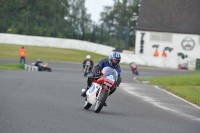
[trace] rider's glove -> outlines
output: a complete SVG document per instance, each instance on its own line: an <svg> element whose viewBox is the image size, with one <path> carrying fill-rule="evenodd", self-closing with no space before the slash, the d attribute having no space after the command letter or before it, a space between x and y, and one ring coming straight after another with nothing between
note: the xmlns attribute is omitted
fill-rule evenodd
<svg viewBox="0 0 200 133"><path fill-rule="evenodd" d="M95 72L95 76L100 76L101 74L99 71L97 72Z"/></svg>
<svg viewBox="0 0 200 133"><path fill-rule="evenodd" d="M100 71L98 71L94 73L98 75L99 73L100 75Z"/></svg>
<svg viewBox="0 0 200 133"><path fill-rule="evenodd" d="M93 75L94 78L98 78L102 75L101 74L98 70L98 72L94 72Z"/></svg>

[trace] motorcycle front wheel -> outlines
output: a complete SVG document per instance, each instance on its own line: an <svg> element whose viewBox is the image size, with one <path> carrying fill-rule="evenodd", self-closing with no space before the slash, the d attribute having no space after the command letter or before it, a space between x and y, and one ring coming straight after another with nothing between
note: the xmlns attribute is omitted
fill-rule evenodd
<svg viewBox="0 0 200 133"><path fill-rule="evenodd" d="M51 68L46 68L47 72L52 72Z"/></svg>
<svg viewBox="0 0 200 133"><path fill-rule="evenodd" d="M88 76L87 75L87 72L88 66L85 66L84 73L84 77Z"/></svg>
<svg viewBox="0 0 200 133"><path fill-rule="evenodd" d="M103 107L105 102L106 102L107 97L108 95L108 91L103 89L100 93L101 93L97 100L97 102L96 102L94 111L95 113L99 113Z"/></svg>
<svg viewBox="0 0 200 133"><path fill-rule="evenodd" d="M138 72L137 69L135 74L138 75L140 74Z"/></svg>

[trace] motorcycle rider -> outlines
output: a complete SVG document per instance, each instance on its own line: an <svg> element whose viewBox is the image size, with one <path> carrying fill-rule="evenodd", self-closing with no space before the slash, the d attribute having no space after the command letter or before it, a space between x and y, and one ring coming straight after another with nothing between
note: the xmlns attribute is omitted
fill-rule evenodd
<svg viewBox="0 0 200 133"><path fill-rule="evenodd" d="M136 67L136 63L135 62L131 62L130 65L131 67L135 68Z"/></svg>
<svg viewBox="0 0 200 133"><path fill-rule="evenodd" d="M89 69L90 73L92 69L94 65L94 64L92 60L90 55L87 55L85 60L84 60L82 64L83 64L83 71L85 67L87 61L91 61L90 62L91 65Z"/></svg>
<svg viewBox="0 0 200 133"><path fill-rule="evenodd" d="M130 69L131 67L132 73L133 73L137 75L138 75L137 66L135 62L131 62L130 65Z"/></svg>
<svg viewBox="0 0 200 133"><path fill-rule="evenodd" d="M44 62L40 61L40 59L39 59L35 62L35 66L37 66L39 71L42 71L43 68L42 65L39 65Z"/></svg>
<svg viewBox="0 0 200 133"><path fill-rule="evenodd" d="M98 64L94 67L94 70L92 76L89 76L87 82L87 87L86 89L82 89L82 93L81 96L86 97L86 93L89 88L90 87L92 83L94 78L99 77L100 77L100 73L103 68L107 66L109 66L113 68L117 71L118 75L118 78L116 83L116 87L115 87L112 89L111 90L109 94L110 96L113 93L120 84L122 79L121 78L120 73L121 75L121 69L119 63L121 60L121 55L117 52L112 52L110 56L108 57L110 58L106 58L99 60ZM107 106L106 102L104 105L105 106Z"/></svg>

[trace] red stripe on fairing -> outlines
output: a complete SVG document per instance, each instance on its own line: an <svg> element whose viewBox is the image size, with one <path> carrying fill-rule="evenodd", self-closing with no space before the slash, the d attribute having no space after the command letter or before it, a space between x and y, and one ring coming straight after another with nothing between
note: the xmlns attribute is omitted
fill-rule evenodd
<svg viewBox="0 0 200 133"><path fill-rule="evenodd" d="M108 91L109 89L106 87L103 89Z"/></svg>
<svg viewBox="0 0 200 133"><path fill-rule="evenodd" d="M107 73L103 73L103 76L100 76L102 77L96 80L94 78L93 82L96 83L100 84L104 83L104 78L106 74ZM103 88L106 90L110 90L109 89L107 86ZM114 84L111 86L114 87L116 85Z"/></svg>
<svg viewBox="0 0 200 133"><path fill-rule="evenodd" d="M103 76L100 76L102 77L96 80L94 78L93 82L100 84L104 82L104 78L106 74L107 73L103 73Z"/></svg>
<svg viewBox="0 0 200 133"><path fill-rule="evenodd" d="M95 83L102 84L104 81L104 79L100 79L96 80L94 78L93 82Z"/></svg>

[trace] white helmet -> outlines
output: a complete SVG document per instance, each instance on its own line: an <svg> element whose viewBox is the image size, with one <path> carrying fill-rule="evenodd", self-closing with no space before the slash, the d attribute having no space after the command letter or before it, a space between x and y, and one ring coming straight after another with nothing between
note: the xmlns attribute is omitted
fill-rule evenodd
<svg viewBox="0 0 200 133"><path fill-rule="evenodd" d="M92 56L88 55L87 54L86 59L91 59L91 57Z"/></svg>

